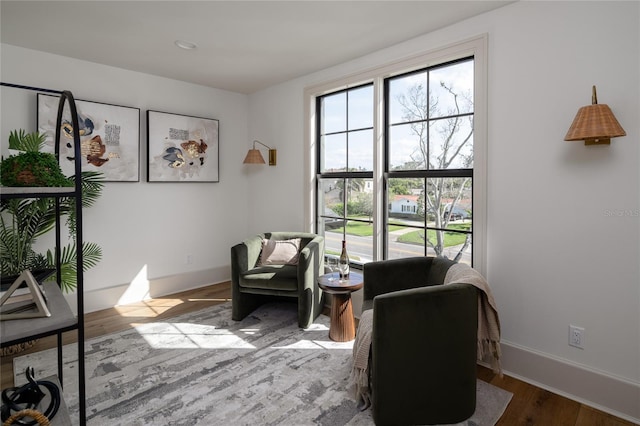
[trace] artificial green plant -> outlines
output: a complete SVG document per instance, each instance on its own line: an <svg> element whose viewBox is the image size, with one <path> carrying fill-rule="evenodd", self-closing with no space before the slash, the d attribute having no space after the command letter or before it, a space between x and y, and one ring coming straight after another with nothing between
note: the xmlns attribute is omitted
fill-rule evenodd
<svg viewBox="0 0 640 426"><path fill-rule="evenodd" d="M55 187L66 186L73 186L73 181L66 177L62 172L55 156L51 153L39 152L46 140L46 136L37 132L27 133L22 129L18 131L11 131L9 138L9 148L20 152L3 160L0 169L0 180L3 186L51 186Z"/></svg>
<svg viewBox="0 0 640 426"><path fill-rule="evenodd" d="M54 229L56 221L56 204L54 198L39 198L37 199L5 199L0 205L0 271L2 276L19 275L24 269L33 270L47 268L55 268L55 253L49 248L46 255L36 252L34 246L38 238ZM76 217L75 198L60 198L59 209L60 216L66 216L66 223L72 242L60 249L61 286L67 292L72 291L77 286L76 263ZM82 207L87 208L92 206L99 197L103 188L103 173L86 171L81 173ZM44 145L45 136L36 132L27 134L24 130L11 132L9 139L9 148L29 152L38 152ZM83 260L83 270L85 271L96 265L102 259L102 250L97 244L84 241L82 246ZM72 185L74 178L67 178Z"/></svg>

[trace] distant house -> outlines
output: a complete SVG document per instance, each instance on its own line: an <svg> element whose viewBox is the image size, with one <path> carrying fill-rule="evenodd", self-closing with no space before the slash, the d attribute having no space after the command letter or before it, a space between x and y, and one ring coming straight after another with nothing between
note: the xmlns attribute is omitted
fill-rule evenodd
<svg viewBox="0 0 640 426"><path fill-rule="evenodd" d="M451 215L451 220L461 220L470 218L470 212L471 206L469 202L465 201L460 201L454 206ZM444 217L448 216L451 209L451 202L446 202L443 213Z"/></svg>
<svg viewBox="0 0 640 426"><path fill-rule="evenodd" d="M394 213L401 214L418 214L418 195L395 195L391 201L389 207L389 213L394 214Z"/></svg>

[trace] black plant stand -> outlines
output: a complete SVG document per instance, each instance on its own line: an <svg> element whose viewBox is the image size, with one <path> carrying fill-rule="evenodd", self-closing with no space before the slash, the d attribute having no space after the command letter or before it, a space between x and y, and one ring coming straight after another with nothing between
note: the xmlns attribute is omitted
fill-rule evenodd
<svg viewBox="0 0 640 426"><path fill-rule="evenodd" d="M0 347L6 347L48 336L57 335L58 363L58 376L62 384L62 332L77 330L78 366L78 383L79 425L86 426L86 413L84 329L84 301L83 282L82 229L81 146L78 132L73 132L75 177L73 187L42 188L38 187L23 188L5 187L0 188L0 196L2 200L17 198L55 198L56 222L55 228L56 240L55 254L56 264L56 283L45 283L45 292L48 300L47 305L52 317L0 321ZM76 266L77 276L77 316L73 314L61 291L61 232L63 225L60 212L60 202L62 198L71 198L75 200L76 218L75 240L77 262ZM59 159L62 117L65 104L69 107L73 129L79 129L77 111L74 98L71 92L67 91L60 92L23 86L1 83L2 85L30 90L60 93L61 98L58 109L55 142L55 156ZM68 414L58 412L52 421L53 425L68 425Z"/></svg>

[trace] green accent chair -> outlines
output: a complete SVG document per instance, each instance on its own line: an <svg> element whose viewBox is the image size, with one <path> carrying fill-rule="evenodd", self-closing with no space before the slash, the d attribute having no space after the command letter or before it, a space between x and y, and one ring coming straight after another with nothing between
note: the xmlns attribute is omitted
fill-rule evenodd
<svg viewBox="0 0 640 426"><path fill-rule="evenodd" d="M324 237L312 233L294 232L267 232L251 237L231 248L232 315L232 319L240 321L261 305L276 298L297 299L298 309L298 325L302 328L308 328L320 314L323 308L324 299L322 290L318 286L318 277L324 273ZM263 238L281 240L301 238L300 251L297 265L275 265L257 266L261 251Z"/></svg>
<svg viewBox="0 0 640 426"><path fill-rule="evenodd" d="M473 416L476 404L476 367L478 312L478 290L470 284L443 284L447 271L455 262L444 258L416 257L365 263L364 268L363 310L373 309L372 345L370 355L370 381L373 419L377 425L406 425L459 423Z"/></svg>

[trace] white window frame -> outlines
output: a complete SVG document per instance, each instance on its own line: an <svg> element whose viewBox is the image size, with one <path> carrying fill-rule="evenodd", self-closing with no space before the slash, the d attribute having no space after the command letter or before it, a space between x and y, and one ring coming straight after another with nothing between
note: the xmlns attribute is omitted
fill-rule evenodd
<svg viewBox="0 0 640 426"><path fill-rule="evenodd" d="M482 35L440 48L432 50L343 77L305 88L304 93L304 115L305 119L304 138L305 148L304 175L305 179L304 192L304 212L305 228L313 232L316 218L315 205L316 172L315 168L317 151L316 142L316 97L339 90L353 87L372 82L374 86L374 103L375 107L374 128L374 153L373 202L375 207L373 217L373 259L382 259L383 227L383 213L380 204L384 199L383 188L383 145L384 137L383 108L378 107L383 99L384 79L411 71L436 65L469 56L474 56L474 143L473 194L474 205L473 218L473 266L486 277L487 233L487 152L488 118L487 85L487 34Z"/></svg>

